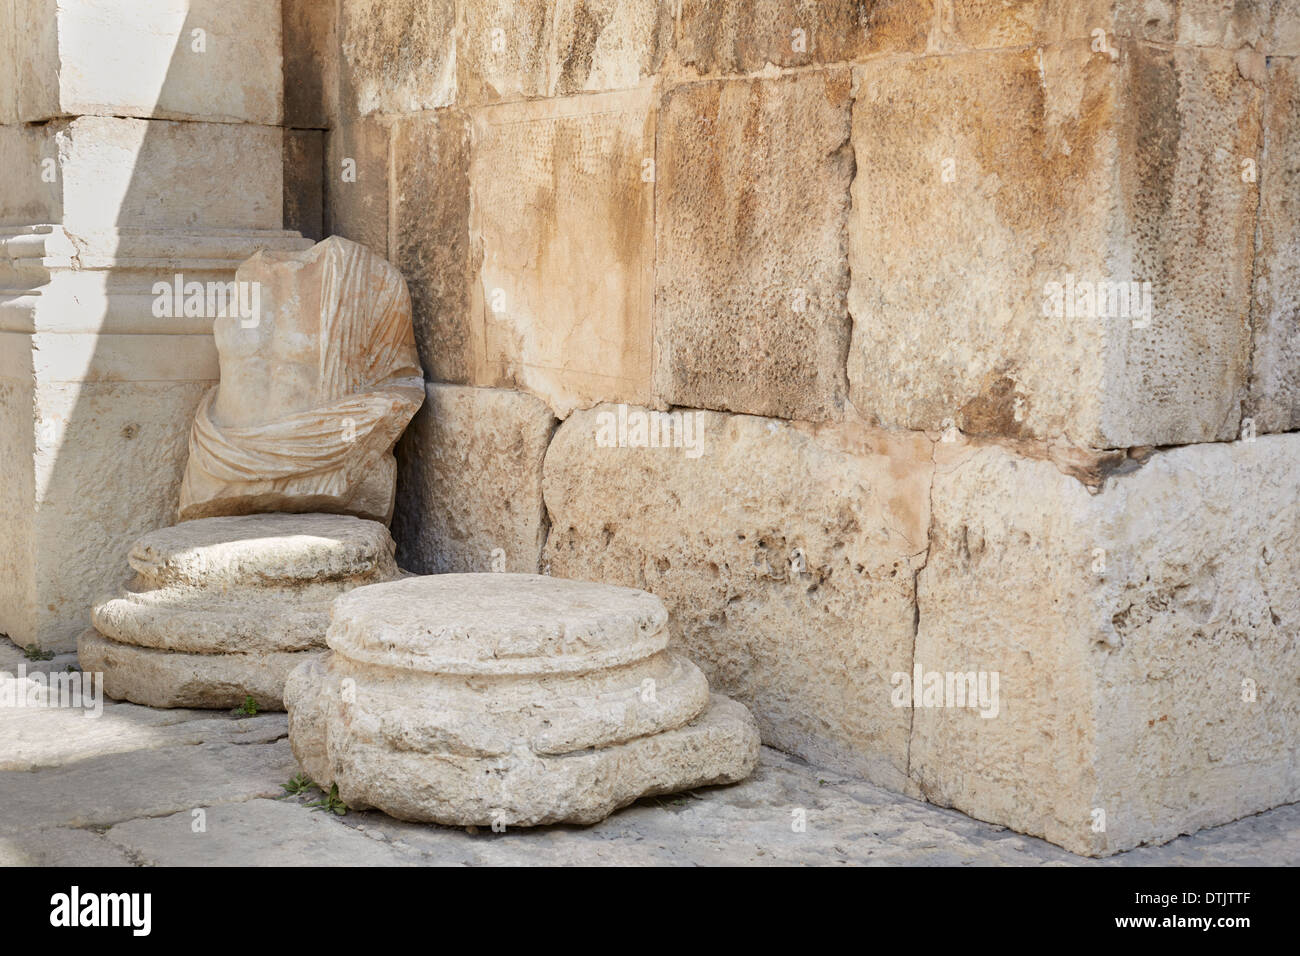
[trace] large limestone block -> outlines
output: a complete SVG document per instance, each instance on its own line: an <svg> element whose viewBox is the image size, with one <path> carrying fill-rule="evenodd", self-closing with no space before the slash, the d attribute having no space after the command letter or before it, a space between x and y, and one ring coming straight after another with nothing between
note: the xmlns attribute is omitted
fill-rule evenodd
<svg viewBox="0 0 1300 956"><path fill-rule="evenodd" d="M849 142L850 78L846 69L766 79L690 84L665 94L657 159L656 388L666 403L814 421L839 416L845 397L844 359L850 333L845 297L849 284L846 231L854 160Z"/></svg>
<svg viewBox="0 0 1300 956"><path fill-rule="evenodd" d="M1162 43L1236 50L1241 46L1273 43L1274 21L1290 0L1264 0L1260 2L1219 2L1215 0L1171 0L1154 4L1143 0L1024 0L1010 4L997 0L949 0L940 9L935 37L938 49L945 51L1043 45L1084 38L1101 42L1095 31L1104 31L1107 47L1117 38L1131 38Z"/></svg>
<svg viewBox="0 0 1300 956"><path fill-rule="evenodd" d="M1245 411L1258 433L1294 430L1300 426L1300 200L1300 80L1293 59L1271 59L1268 69L1269 86L1264 134L1265 144L1258 169L1260 194L1258 245L1255 260L1255 288L1251 306L1253 346L1249 400Z"/></svg>
<svg viewBox="0 0 1300 956"><path fill-rule="evenodd" d="M5 68L16 68L17 114L22 122L39 122L59 117L85 115L137 117L279 125L282 113L281 48L280 0L153 0L148 3L90 0L19 0L9 5L14 39Z"/></svg>
<svg viewBox="0 0 1300 956"><path fill-rule="evenodd" d="M1103 855L1226 822L1300 797L1300 770L1294 746L1300 731L1300 656L1294 636L1300 624L1300 587L1295 557L1300 540L1300 440L1289 434L1230 444L1193 445L1156 454L1111 477L1097 495L1045 462L1027 461L1001 449L941 445L933 496L933 533L929 560L919 577L915 667L925 673L998 675L998 699L990 717L941 695L914 709L910 767L927 799L1091 855Z"/></svg>
<svg viewBox="0 0 1300 956"><path fill-rule="evenodd" d="M277 128L244 124L187 122L85 116L36 126L0 127L0 164L6 169L6 188L0 196L0 225L59 223L77 233L135 227L205 230L278 230L281 226L283 133Z"/></svg>
<svg viewBox="0 0 1300 956"><path fill-rule="evenodd" d="M341 47L340 78L341 107L344 113L407 113L449 105L455 100L457 55L456 36L457 0L340 0L337 31Z"/></svg>
<svg viewBox="0 0 1300 956"><path fill-rule="evenodd" d="M326 234L350 239L382 255L388 255L389 129L373 118L344 119L326 133L325 150L324 189L325 204L324 229Z"/></svg>
<svg viewBox="0 0 1300 956"><path fill-rule="evenodd" d="M236 707L251 695L262 709L283 709L281 692L289 671L323 649L334 600L351 589L399 578L392 539L382 524L339 514L263 514L200 519L152 532L136 542L127 559L134 575L125 593L93 607L93 628L81 635L77 646L83 671L103 673L105 694L155 707Z"/></svg>
<svg viewBox="0 0 1300 956"><path fill-rule="evenodd" d="M700 454L681 447L638 447L639 409L602 408L576 413L559 428L545 458L544 493L552 524L544 555L552 574L642 587L664 600L671 614L673 646L701 664L716 690L737 697L754 711L766 743L821 765L843 769L897 790L906 790L909 713L889 704L889 675L910 667L915 621L914 575L925 559L931 469L929 442L846 426L816 429L752 417L691 413ZM610 448L608 426L627 438Z"/></svg>
<svg viewBox="0 0 1300 956"><path fill-rule="evenodd" d="M652 90L641 90L501 105L475 111L472 169L471 242L481 264L472 310L484 318L482 367L476 383L519 387L541 396L560 417L601 400L650 401L654 248L654 186L655 125Z"/></svg>
<svg viewBox="0 0 1300 956"><path fill-rule="evenodd" d="M416 341L422 367L430 380L468 384L473 381L480 326L471 311L471 291L478 270L471 252L469 232L470 202L470 124L466 113L448 108L401 118L391 126L392 179L392 260L405 276L411 295Z"/></svg>
<svg viewBox="0 0 1300 956"><path fill-rule="evenodd" d="M555 33L556 61L552 66L551 95L627 88L637 85L658 72L673 41L674 7L672 0L558 0L555 13Z"/></svg>
<svg viewBox="0 0 1300 956"><path fill-rule="evenodd" d="M242 313L221 315L214 322L214 336L221 359L221 383L202 400L196 414L178 512L181 520L262 512L342 512L387 523L392 517L396 467L392 447L424 398L410 315L410 300L403 279L393 266L360 245L335 236L299 253L258 253L238 269L235 282L260 293L252 319Z"/></svg>
<svg viewBox="0 0 1300 956"><path fill-rule="evenodd" d="M427 383L425 403L398 446L398 495L392 531L398 543L398 561L405 569L423 574L475 571L538 572L548 525L542 497L542 462L556 422L548 408L536 398L513 390L476 388Z"/></svg>
<svg viewBox="0 0 1300 956"><path fill-rule="evenodd" d="M466 105L544 96L549 94L556 3L552 0L463 0L456 40L457 102Z"/></svg>
<svg viewBox="0 0 1300 956"><path fill-rule="evenodd" d="M680 5L680 33L677 47L680 59L701 74L759 72L770 64L781 67L796 67L856 60L875 54L919 53L925 49L927 35L934 20L934 5L927 0L821 0L812 4L806 0L684 0Z"/></svg>
<svg viewBox="0 0 1300 956"><path fill-rule="evenodd" d="M1249 354L1248 307L1257 186L1242 177L1242 160L1256 155L1261 91L1241 75L1230 53L1126 43L1114 61L1082 40L1061 47L953 56L859 66L853 122L856 160L850 245L853 338L847 363L851 397L859 412L888 426L938 430L951 423L968 433L1019 438L1067 437L1076 443L1105 448L1204 441L1236 436Z"/></svg>
<svg viewBox="0 0 1300 956"><path fill-rule="evenodd" d="M450 574L414 578L358 590L338 600L327 638L333 654L296 668L285 687L292 747L305 771L321 786L337 785L341 798L353 807L375 807L401 819L460 825L536 825L561 822L592 823L642 796L744 779L757 763L759 741L753 719L741 705L713 696L697 666L667 650L667 611L656 597L633 589L519 574Z"/></svg>

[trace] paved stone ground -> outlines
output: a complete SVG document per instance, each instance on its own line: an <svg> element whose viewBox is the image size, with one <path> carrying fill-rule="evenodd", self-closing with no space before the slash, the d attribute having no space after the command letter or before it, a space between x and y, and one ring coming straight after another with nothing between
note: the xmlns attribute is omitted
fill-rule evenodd
<svg viewBox="0 0 1300 956"><path fill-rule="evenodd" d="M756 775L739 785L641 801L593 827L553 827L497 833L401 823L375 812L336 815L307 806L320 796L285 796L281 786L298 772L287 741L287 721L283 713L241 718L213 711L164 711L106 701L101 717L89 720L80 710L23 707L0 707L0 865L471 865L496 864L745 865L749 864L990 865L1300 865L1300 803L1157 846L1142 848L1102 861L1086 860L1043 842L813 767L766 748ZM14 646L0 640L0 671L61 672L76 660L70 655L39 663L26 662ZM806 809L807 832L791 832L794 808ZM203 810L203 831L196 832L194 809Z"/></svg>

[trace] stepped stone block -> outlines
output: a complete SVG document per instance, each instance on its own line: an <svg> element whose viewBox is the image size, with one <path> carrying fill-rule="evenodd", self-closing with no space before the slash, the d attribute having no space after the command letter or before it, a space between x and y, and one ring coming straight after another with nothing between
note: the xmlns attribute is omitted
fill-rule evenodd
<svg viewBox="0 0 1300 956"><path fill-rule="evenodd" d="M426 400L398 446L398 499L392 527L400 566L421 574L476 571L538 572L548 525L542 497L542 462L556 422L549 409L538 399L516 391L426 383Z"/></svg>
<svg viewBox="0 0 1300 956"><path fill-rule="evenodd" d="M969 707L916 706L911 733L911 769L927 799L1091 855L1104 855L1222 823L1299 799L1300 675L1300 568L1300 436L1285 435L1229 444L1195 445L1158 452L1111 476L1097 495L1045 462L1028 461L996 447L974 448L941 444L933 495L933 533L928 561L919 576L915 666L927 672L998 675L999 701L993 718Z"/></svg>
<svg viewBox="0 0 1300 956"><path fill-rule="evenodd" d="M223 123L177 122L110 117L84 116L70 120L60 119L40 126L0 127L0 164L7 172L6 188L0 198L0 226L57 223L76 233L140 227L188 230L277 230L281 227L283 132L273 127Z"/></svg>
<svg viewBox="0 0 1300 956"><path fill-rule="evenodd" d="M633 589L519 574L446 574L366 587L338 600L327 639L332 651L328 659L307 661L293 672L286 687L291 745L306 773L321 786L337 785L340 797L352 807L374 807L400 819L456 825L530 826L562 822L593 823L642 796L742 780L756 765L759 744L752 718L740 704L709 694L707 681L691 661L668 651L667 611L656 597Z"/></svg>
<svg viewBox="0 0 1300 956"><path fill-rule="evenodd" d="M890 705L890 674L910 669L915 622L914 574L924 561L929 520L930 442L850 426L815 428L745 416L690 411L691 447L637 445L649 410L605 406L573 414L558 430L547 452L542 480L552 524L544 553L551 574L644 588L664 600L670 611L674 646L701 664L717 691L737 697L754 711L766 743L816 763L857 774L894 790L907 791L908 711ZM607 430L626 417L625 442Z"/></svg>
<svg viewBox="0 0 1300 956"><path fill-rule="evenodd" d="M849 145L850 77L846 69L768 79L699 83L677 87L664 96L657 160L656 350L655 381L660 398L669 404L809 420L835 419L841 413L846 391L843 367L850 331L844 299L849 283L846 248L853 155Z"/></svg>
<svg viewBox="0 0 1300 956"><path fill-rule="evenodd" d="M12 34L12 50L0 45L4 70L13 70L10 119L0 105L0 122L39 122L61 117L85 115L154 118L279 125L282 114L281 41L281 6L279 0L154 0L148 3L104 2L100 0L15 0L0 17L0 35ZM5 80L0 79L0 102L4 99Z"/></svg>
<svg viewBox="0 0 1300 956"><path fill-rule="evenodd" d="M127 559L135 575L126 593L94 607L93 628L80 637L78 649L83 670L102 673L105 694L154 707L236 707L252 695L261 709L283 709L281 689L290 670L323 648L333 600L352 588L398 578L393 542L382 524L346 516L318 514L266 514L200 519L150 533L137 542Z"/></svg>
<svg viewBox="0 0 1300 956"><path fill-rule="evenodd" d="M1034 439L1064 438L1103 449L1220 440L1236 436L1251 347L1248 320L1257 186L1242 169L1258 152L1262 90L1241 74L1231 52L1122 42L1113 60L1083 39L1052 47L871 63L856 68L853 144L857 162L850 233L852 340L847 364L851 398L859 413L888 427L941 430L950 423L971 434ZM990 135L987 119L998 116L996 136Z"/></svg>
<svg viewBox="0 0 1300 956"><path fill-rule="evenodd" d="M542 397L560 417L602 399L649 402L654 250L654 181L647 173L656 151L652 91L645 89L540 102L510 103L474 112L470 238L481 264L471 311L483 317L483 349L476 384L514 385Z"/></svg>

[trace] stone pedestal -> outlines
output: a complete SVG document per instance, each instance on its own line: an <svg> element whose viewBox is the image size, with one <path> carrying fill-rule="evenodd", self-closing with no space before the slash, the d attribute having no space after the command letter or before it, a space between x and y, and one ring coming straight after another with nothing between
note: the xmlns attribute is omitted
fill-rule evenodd
<svg viewBox="0 0 1300 956"><path fill-rule="evenodd" d="M358 590L336 601L327 640L333 654L298 666L285 687L293 749L306 773L321 786L337 784L341 798L352 807L374 807L400 819L456 825L509 826L595 822L642 796L739 781L752 772L760 748L757 727L745 707L709 692L705 676L691 661L667 650L667 613L659 598L634 589L523 574L452 574L413 578Z"/></svg>
<svg viewBox="0 0 1300 956"><path fill-rule="evenodd" d="M94 607L92 628L81 635L78 649L83 670L102 673L107 696L156 707L236 707L251 696L262 710L280 710L285 677L298 665L322 652L332 601L350 588L397 579L393 542L384 525L347 516L319 514L268 514L193 520L143 536L130 551L129 563L137 575L124 594Z"/></svg>

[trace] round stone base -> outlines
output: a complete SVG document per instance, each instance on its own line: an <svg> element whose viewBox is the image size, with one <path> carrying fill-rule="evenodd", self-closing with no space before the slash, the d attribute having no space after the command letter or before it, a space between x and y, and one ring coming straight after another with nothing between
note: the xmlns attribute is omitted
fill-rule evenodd
<svg viewBox="0 0 1300 956"><path fill-rule="evenodd" d="M295 669L285 685L291 745L305 772L320 786L336 785L343 801L357 808L375 807L399 819L452 825L529 826L557 823L590 824L643 796L742 780L757 763L760 734L744 706L709 692L706 678L690 660L668 650L667 614L659 598L635 589L522 574L449 574L412 578L358 589L336 600L327 639L331 654Z"/></svg>
<svg viewBox="0 0 1300 956"><path fill-rule="evenodd" d="M102 673L107 696L156 707L237 707L251 696L262 710L283 710L283 682L294 667L323 650L333 600L357 587L400 579L393 540L384 525L354 517L326 514L262 514L194 520L147 534L134 544L127 560L136 575L121 595L98 605L92 610L92 628L78 640L83 670Z"/></svg>
<svg viewBox="0 0 1300 956"><path fill-rule="evenodd" d="M251 654L197 654L138 647L110 640L91 628L78 637L78 656L83 672L101 675L103 693L110 698L158 708L198 708L231 709L242 705L251 696L261 711L284 711L283 690L288 675L302 663L325 656L324 650Z"/></svg>
<svg viewBox="0 0 1300 956"><path fill-rule="evenodd" d="M292 748L307 775L321 785L338 784L340 799L355 809L375 808L401 820L461 826L533 826L559 823L592 824L642 797L736 782L750 775L759 757L760 739L754 720L745 707L725 697L712 694L703 713L683 726L616 744L552 756L540 755L523 746L507 756L487 758L445 752L429 753L399 748L383 737L379 721L352 722L345 727L327 718L331 703L317 697L324 671L319 661L295 670L286 687Z"/></svg>

